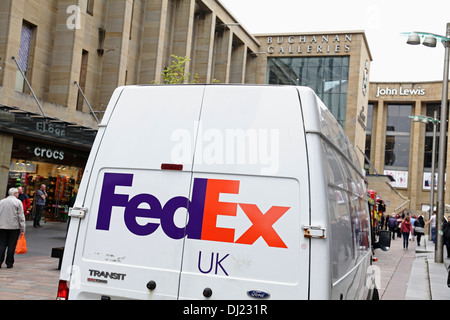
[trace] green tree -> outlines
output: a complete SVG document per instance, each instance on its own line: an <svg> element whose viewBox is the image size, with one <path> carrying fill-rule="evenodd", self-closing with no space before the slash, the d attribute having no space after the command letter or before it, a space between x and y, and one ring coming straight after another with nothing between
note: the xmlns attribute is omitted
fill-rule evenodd
<svg viewBox="0 0 450 320"><path fill-rule="evenodd" d="M174 55L171 55L172 59L172 62L170 66L165 68L162 74L161 73L163 84L172 84L195 83L199 83L199 75L196 73L190 81L191 74L185 70L185 64L189 61L191 61L191 59ZM212 83L217 83L220 81L213 79ZM153 80L152 84L158 84L159 82Z"/></svg>
<svg viewBox="0 0 450 320"><path fill-rule="evenodd" d="M182 84L188 82L191 74L185 70L185 64L191 60L186 57L180 57L175 55L171 55L172 59L172 64L163 71L162 75L163 83L166 84ZM190 83L198 83L198 78L199 78L198 74L195 74L194 78Z"/></svg>

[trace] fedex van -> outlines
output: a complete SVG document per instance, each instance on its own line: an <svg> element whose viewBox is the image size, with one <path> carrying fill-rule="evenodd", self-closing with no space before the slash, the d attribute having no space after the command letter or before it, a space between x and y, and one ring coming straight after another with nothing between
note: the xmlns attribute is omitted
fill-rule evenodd
<svg viewBox="0 0 450 320"><path fill-rule="evenodd" d="M115 90L98 131L82 180L74 208L70 212L71 220L66 242L58 291L58 299L370 299L376 295L376 273L371 268L372 254L370 220L362 171L354 149L338 123L312 90L307 87L227 85L162 85L158 86L126 86Z"/></svg>

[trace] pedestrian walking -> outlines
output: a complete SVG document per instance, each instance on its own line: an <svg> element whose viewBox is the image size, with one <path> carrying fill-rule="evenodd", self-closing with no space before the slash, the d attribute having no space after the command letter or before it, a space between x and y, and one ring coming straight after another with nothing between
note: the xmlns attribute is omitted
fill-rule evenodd
<svg viewBox="0 0 450 320"><path fill-rule="evenodd" d="M420 246L421 238L424 234L425 220L424 222L423 215L420 215L416 221L414 223L414 230L415 234L417 237L417 245Z"/></svg>
<svg viewBox="0 0 450 320"><path fill-rule="evenodd" d="M405 216L404 213L400 216L399 214L396 215L397 223L397 227L396 229L398 238L401 238L402 235L401 230L401 225L403 220Z"/></svg>
<svg viewBox="0 0 450 320"><path fill-rule="evenodd" d="M386 206L384 200L380 200L378 206L378 211L383 215L386 211Z"/></svg>
<svg viewBox="0 0 450 320"><path fill-rule="evenodd" d="M415 225L414 227L415 222L417 219L417 218L415 215L410 218L410 222L412 227L412 230L410 234L410 240L415 241L415 231L414 233Z"/></svg>
<svg viewBox="0 0 450 320"><path fill-rule="evenodd" d="M39 189L37 190L36 194L36 208L34 220L33 227L37 228L40 227L40 222L42 214L42 211L46 203L47 194L45 190L46 190L46 186L45 184L41 184Z"/></svg>
<svg viewBox="0 0 450 320"><path fill-rule="evenodd" d="M395 240L395 235L397 227L397 220L394 214L393 213L391 218L389 218L389 230L392 234L392 239Z"/></svg>
<svg viewBox="0 0 450 320"><path fill-rule="evenodd" d="M435 245L435 239L436 221L436 211L434 211L432 216L428 222L426 224L427 227L430 223L431 224L431 228L432 240Z"/></svg>
<svg viewBox="0 0 450 320"><path fill-rule="evenodd" d="M10 188L8 192L8 197L0 201L0 268L4 261L5 261L7 268L12 268L14 263L14 257L16 245L20 234L25 232L25 219L22 202L18 198L19 192L17 188ZM4 258L6 253L6 259Z"/></svg>
<svg viewBox="0 0 450 320"><path fill-rule="evenodd" d="M412 228L409 215L407 215L403 220L401 226L401 230L403 238L403 249L408 249L409 240L409 236L412 230Z"/></svg>
<svg viewBox="0 0 450 320"><path fill-rule="evenodd" d="M443 243L446 247L447 251L447 258L450 258L450 221L448 220L447 220L443 227Z"/></svg>
<svg viewBox="0 0 450 320"><path fill-rule="evenodd" d="M31 205L31 201L29 196L26 192L24 187L20 186L18 188L19 195L18 198L22 203L23 207L24 215L26 215L28 214L28 210Z"/></svg>

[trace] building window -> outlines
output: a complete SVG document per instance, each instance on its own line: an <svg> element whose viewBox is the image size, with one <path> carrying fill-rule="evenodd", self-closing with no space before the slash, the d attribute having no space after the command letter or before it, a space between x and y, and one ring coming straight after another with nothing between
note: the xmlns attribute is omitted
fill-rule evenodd
<svg viewBox="0 0 450 320"><path fill-rule="evenodd" d="M318 57L296 58L268 58L267 84L296 85L307 86L313 89L332 113L343 128L345 128L349 67L349 56L341 56L337 57Z"/></svg>
<svg viewBox="0 0 450 320"><path fill-rule="evenodd" d="M432 152L433 130L433 125L431 122L426 125L425 143L424 150L424 165L425 171L431 171L432 159ZM437 119L441 120L440 119L440 103L429 103L426 107L426 116L434 118L434 111L437 111ZM439 138L440 126L438 123L436 126L436 144L435 165L437 169L437 161L439 157Z"/></svg>
<svg viewBox="0 0 450 320"><path fill-rule="evenodd" d="M87 0L87 7L86 12L91 15L93 15L94 7L94 0Z"/></svg>
<svg viewBox="0 0 450 320"><path fill-rule="evenodd" d="M412 105L403 105L389 104L387 110L387 119L385 153L385 169L394 170L403 170L408 171L409 164L410 142L411 121L408 116L411 115Z"/></svg>
<svg viewBox="0 0 450 320"><path fill-rule="evenodd" d="M26 76L30 74L29 70L31 65L32 48L34 44L34 30L36 27L24 21L22 26L20 42L19 53L17 60L20 68ZM18 92L25 92L25 80L18 69L16 75L15 90ZM31 83L31 79L28 79L30 83Z"/></svg>
<svg viewBox="0 0 450 320"><path fill-rule="evenodd" d="M80 72L79 85L83 91L85 93L88 63L88 51L84 50L82 50L82 58ZM80 91L78 91L77 104L77 110L82 111L83 107L84 99Z"/></svg>
<svg viewBox="0 0 450 320"><path fill-rule="evenodd" d="M374 106L373 103L369 103L368 105L368 109L366 127L366 135L365 152L366 158L370 160L371 154L372 131L373 113ZM369 174L370 165L369 165L366 160L365 163L364 167L367 174Z"/></svg>

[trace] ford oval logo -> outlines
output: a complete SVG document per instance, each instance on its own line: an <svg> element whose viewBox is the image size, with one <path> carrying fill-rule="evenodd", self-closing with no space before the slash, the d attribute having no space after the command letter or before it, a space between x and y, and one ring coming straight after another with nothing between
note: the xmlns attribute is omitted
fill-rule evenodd
<svg viewBox="0 0 450 320"><path fill-rule="evenodd" d="M247 292L247 295L252 298L261 299L268 299L270 296L270 294L266 292L259 290L251 290Z"/></svg>

